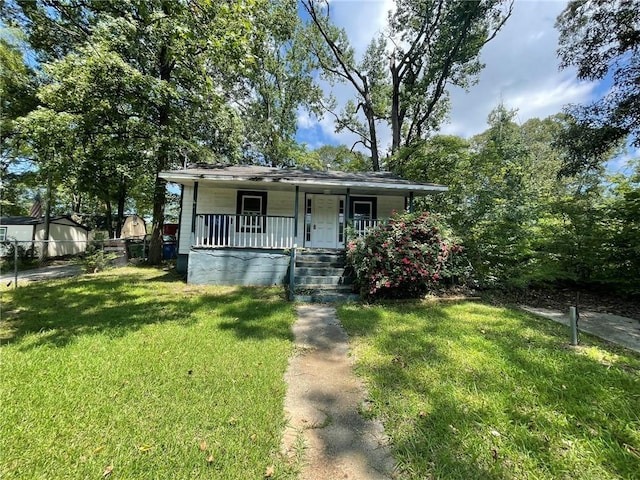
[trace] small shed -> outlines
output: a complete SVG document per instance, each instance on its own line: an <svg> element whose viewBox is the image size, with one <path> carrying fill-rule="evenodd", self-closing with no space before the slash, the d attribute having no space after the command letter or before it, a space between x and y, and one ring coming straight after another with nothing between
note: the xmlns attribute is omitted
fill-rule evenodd
<svg viewBox="0 0 640 480"><path fill-rule="evenodd" d="M78 254L86 251L89 229L67 216L50 217L49 224L49 238L47 254L51 257L58 257ZM37 218L21 216L17 217L0 217L0 256L4 256L6 252L6 246L8 242L17 241L26 250L33 248L39 251L44 247L43 243L45 230L44 217Z"/></svg>
<svg viewBox="0 0 640 480"><path fill-rule="evenodd" d="M137 239L141 240L145 238L146 232L146 226L145 222L143 218L137 215L130 215L125 218L124 224L122 228L120 237L124 239Z"/></svg>

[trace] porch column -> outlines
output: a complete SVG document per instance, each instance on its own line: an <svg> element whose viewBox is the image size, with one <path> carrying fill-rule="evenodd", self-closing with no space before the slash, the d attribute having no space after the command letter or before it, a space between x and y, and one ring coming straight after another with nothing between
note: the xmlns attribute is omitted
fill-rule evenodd
<svg viewBox="0 0 640 480"><path fill-rule="evenodd" d="M413 213L414 211L414 196L413 192L409 192L409 213Z"/></svg>
<svg viewBox="0 0 640 480"><path fill-rule="evenodd" d="M198 182L194 182L193 191L192 213L191 230L191 245L195 245L196 216L197 208L198 186Z"/></svg>
<svg viewBox="0 0 640 480"><path fill-rule="evenodd" d="M350 213L350 188L347 188L346 192L345 209L345 225L347 226L349 225Z"/></svg>
<svg viewBox="0 0 640 480"><path fill-rule="evenodd" d="M295 189L294 211L294 243L296 242L298 231L298 225L299 203L299 186L296 186Z"/></svg>

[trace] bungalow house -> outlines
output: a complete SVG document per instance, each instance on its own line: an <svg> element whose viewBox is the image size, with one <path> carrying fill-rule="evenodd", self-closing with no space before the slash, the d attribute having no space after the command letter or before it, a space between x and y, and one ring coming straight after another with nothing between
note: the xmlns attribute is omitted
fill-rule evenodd
<svg viewBox="0 0 640 480"><path fill-rule="evenodd" d="M287 278L293 246L307 254L315 252L323 255L312 260L318 262L330 255L343 253L348 234L361 234L396 211L412 208L414 197L446 191L446 187L433 184L409 182L387 172L356 173L248 166L214 167L164 171L159 177L183 186L178 241L178 271L187 272L187 282L200 284L253 285L282 284ZM331 277L315 270L315 277Z"/></svg>
<svg viewBox="0 0 640 480"><path fill-rule="evenodd" d="M79 254L86 250L89 229L67 216L50 217L48 252L48 257L56 257ZM38 218L24 216L0 217L0 257L5 255L5 246L8 242L17 241L26 250L35 247L38 254L43 246L44 232L45 228L43 216Z"/></svg>

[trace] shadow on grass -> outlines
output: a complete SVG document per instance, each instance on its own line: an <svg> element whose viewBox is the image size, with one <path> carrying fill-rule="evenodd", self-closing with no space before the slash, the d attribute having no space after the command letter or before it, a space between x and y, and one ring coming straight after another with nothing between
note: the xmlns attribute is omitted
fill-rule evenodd
<svg viewBox="0 0 640 480"><path fill-rule="evenodd" d="M113 271L107 275L84 276L58 281L33 283L12 291L3 292L3 323L0 333L0 344L17 344L22 350L46 345L62 347L84 335L106 334L109 338L118 338L149 324L169 322L190 326L203 315L221 317L220 329L233 330L239 338L253 337L260 340L272 337L291 339L289 317L290 305L280 298L277 289L245 287L211 288L187 285L171 272L153 276L153 269L141 268L139 273Z"/></svg>
<svg viewBox="0 0 640 480"><path fill-rule="evenodd" d="M523 313L473 304L463 306L406 304L343 312L343 322L350 334L364 338L386 361L360 367L373 391L380 392L378 402L389 407L375 407L385 415L399 458L414 478L483 478L530 477L555 478L566 475L584 478L599 478L599 473L609 477L636 478L640 468L640 422L636 403L640 395L640 361L635 355L620 349L607 360L592 358L586 348L572 349L567 346L567 336L562 327ZM398 406L410 397L415 403ZM496 431L497 424L506 425L501 433ZM588 473L580 471L584 467L595 468ZM590 459L572 458L592 454ZM528 466L518 465L520 460L528 462ZM577 444L583 450L576 454Z"/></svg>

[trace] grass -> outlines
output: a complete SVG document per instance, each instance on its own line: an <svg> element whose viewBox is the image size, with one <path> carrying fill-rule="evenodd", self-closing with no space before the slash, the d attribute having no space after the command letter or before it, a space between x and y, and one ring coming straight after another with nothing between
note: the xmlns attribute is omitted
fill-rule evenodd
<svg viewBox="0 0 640 480"><path fill-rule="evenodd" d="M452 304L409 303L367 307L348 305L339 308L339 317L352 339L359 374L364 378L371 398L366 414L381 419L392 441L403 479L640 479L640 356L581 334L581 347L569 347L566 327L514 310L467 302Z"/></svg>
<svg viewBox="0 0 640 480"><path fill-rule="evenodd" d="M164 271L146 268L125 268L73 279L38 283L2 292L0 424L0 477L4 479L85 478L161 479L212 478L237 479L262 478L267 469L274 471L273 478L290 478L298 467L279 456L281 436L284 427L283 402L285 387L283 374L293 347L290 326L294 319L293 307L283 299L281 289L203 287L186 285Z"/></svg>

